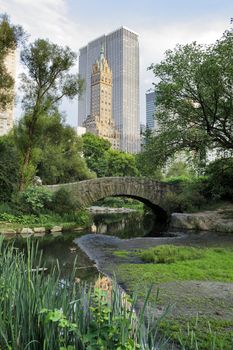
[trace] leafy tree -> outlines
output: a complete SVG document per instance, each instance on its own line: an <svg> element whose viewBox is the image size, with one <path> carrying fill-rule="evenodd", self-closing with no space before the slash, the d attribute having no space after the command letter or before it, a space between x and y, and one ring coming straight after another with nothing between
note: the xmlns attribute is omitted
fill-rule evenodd
<svg viewBox="0 0 233 350"><path fill-rule="evenodd" d="M205 190L210 197L214 199L228 200L233 201L233 158L221 158L223 159L218 159L208 165L206 169L207 182Z"/></svg>
<svg viewBox="0 0 233 350"><path fill-rule="evenodd" d="M7 55L11 50L15 50L17 46L23 38L24 34L22 28L19 26L12 25L7 15L0 15L0 109L4 110L8 104L12 102L13 96L13 87L14 81L10 74L7 71L5 66L4 61Z"/></svg>
<svg viewBox="0 0 233 350"><path fill-rule="evenodd" d="M136 162L135 157L134 155L123 152L116 150L111 150L113 149L109 150L108 151L108 170L106 176L138 176L139 172L136 166Z"/></svg>
<svg viewBox="0 0 233 350"><path fill-rule="evenodd" d="M25 183L30 184L34 175L38 175L42 180L43 184L52 184L72 182L89 178L94 176L87 167L85 159L81 156L83 140L78 136L73 128L65 124L65 120L58 112L54 112L54 114L41 116L37 123L37 129L35 134L36 138L34 144L30 165L27 170L27 178L25 175ZM20 120L14 131L15 138L19 149L24 149L26 128L27 118L25 117Z"/></svg>
<svg viewBox="0 0 233 350"><path fill-rule="evenodd" d="M102 138L90 133L86 133L86 134L82 136L83 142L83 154L84 156L89 169L94 172L96 173L97 177L100 177L107 176L108 168L108 158L107 153L110 149L112 144L108 141Z"/></svg>
<svg viewBox="0 0 233 350"><path fill-rule="evenodd" d="M199 45L195 42L184 46L179 45L172 51L170 50L166 52L164 60L159 64L150 66L159 82L155 86L157 93L157 103L158 105L156 115L159 125L159 131L145 147L145 155L150 163L152 161L158 164L164 164L168 157L181 150L192 150L194 155L200 154L201 156L205 155L206 148L218 148L231 151L233 148L233 107L232 103L233 99L233 72L232 68L233 60L233 30L225 32L220 40L214 44L209 46Z"/></svg>
<svg viewBox="0 0 233 350"><path fill-rule="evenodd" d="M180 176L189 177L192 173L191 169L187 166L187 164L182 161L174 161L170 166L166 174L167 177L178 177Z"/></svg>
<svg viewBox="0 0 233 350"><path fill-rule="evenodd" d="M136 164L135 156L121 151L111 149L111 143L104 139L92 134L88 133L83 136L83 153L89 168L96 173L97 177L112 176L137 176L139 173Z"/></svg>
<svg viewBox="0 0 233 350"><path fill-rule="evenodd" d="M94 177L95 174L90 172L85 161L81 154L82 154L83 143L82 138L78 137L74 129L69 126L64 124L59 114L54 114L56 115L44 118L41 118L40 157L38 165L37 173L41 178L44 184L51 184L72 182Z"/></svg>
<svg viewBox="0 0 233 350"><path fill-rule="evenodd" d="M62 98L66 97L72 100L76 95L81 93L83 83L76 74L69 73L70 69L74 66L76 59L76 54L67 47L63 48L47 40L39 39L25 47L21 54L21 60L28 73L22 73L21 79L22 83L21 88L24 94L22 101L22 105L25 112L24 130L25 134L22 150L22 162L20 182L20 191L25 187L28 175L31 171L31 163L37 138L37 130L40 119L48 115L53 114Z"/></svg>
<svg viewBox="0 0 233 350"><path fill-rule="evenodd" d="M6 136L0 137L0 202L9 202L13 193L17 188L19 177L19 166L20 168L19 159L19 155L16 147L14 143L12 135L8 135Z"/></svg>

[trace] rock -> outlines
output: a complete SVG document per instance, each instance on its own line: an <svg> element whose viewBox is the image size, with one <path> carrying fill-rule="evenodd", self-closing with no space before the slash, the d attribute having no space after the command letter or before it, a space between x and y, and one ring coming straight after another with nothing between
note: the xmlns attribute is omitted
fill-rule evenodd
<svg viewBox="0 0 233 350"><path fill-rule="evenodd" d="M36 227L33 229L34 233L45 233L46 232L45 227Z"/></svg>
<svg viewBox="0 0 233 350"><path fill-rule="evenodd" d="M23 234L28 235L32 235L34 233L32 229L30 228L23 228L20 233Z"/></svg>
<svg viewBox="0 0 233 350"><path fill-rule="evenodd" d="M55 226L49 231L52 233L58 232L62 232L62 227L60 226Z"/></svg>
<svg viewBox="0 0 233 350"><path fill-rule="evenodd" d="M97 227L94 223L91 227L91 232L96 233L97 231Z"/></svg>
<svg viewBox="0 0 233 350"><path fill-rule="evenodd" d="M16 231L12 229L4 229L6 230L2 230L1 229L0 234L6 238L14 238L16 235Z"/></svg>
<svg viewBox="0 0 233 350"><path fill-rule="evenodd" d="M233 221L226 222L219 216L217 212L204 212L200 213L192 213L194 214L186 213L173 213L171 217L170 228L193 230L210 231L230 233L233 232Z"/></svg>

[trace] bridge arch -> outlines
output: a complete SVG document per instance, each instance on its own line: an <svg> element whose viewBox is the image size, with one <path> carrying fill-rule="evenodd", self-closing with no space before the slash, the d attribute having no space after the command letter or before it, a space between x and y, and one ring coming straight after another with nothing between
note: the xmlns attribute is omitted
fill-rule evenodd
<svg viewBox="0 0 233 350"><path fill-rule="evenodd" d="M98 201L107 197L118 196L128 197L136 199L144 203L163 221L166 217L166 211L163 207L163 199L165 194L176 191L175 186L170 184L148 179L133 177L106 177L104 178L100 178L82 181L74 183L51 185L46 186L49 190L54 191L58 190L60 188L65 188L75 196L80 206L87 207Z"/></svg>

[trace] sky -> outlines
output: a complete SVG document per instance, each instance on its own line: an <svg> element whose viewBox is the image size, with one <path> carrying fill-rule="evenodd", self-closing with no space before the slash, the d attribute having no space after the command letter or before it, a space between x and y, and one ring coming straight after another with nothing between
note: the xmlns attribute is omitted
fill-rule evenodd
<svg viewBox="0 0 233 350"><path fill-rule="evenodd" d="M47 38L60 45L67 45L78 53L80 48L89 42L105 33L106 34L122 26L126 26L139 34L140 56L140 110L141 122L145 123L145 92L152 87L155 80L152 72L147 70L151 63L158 63L163 59L164 53L167 49L173 49L176 44L185 44L194 41L205 44L209 44L220 38L223 32L230 27L230 20L233 16L233 0L145 0L141 1L133 0L55 0L0 0L0 13L7 13L14 24L21 24L30 35L29 41L39 38ZM67 114L67 122L73 126L77 126L78 110L78 101L64 101L60 108ZM16 107L16 113L17 119L21 112L19 102ZM23 70L19 62L17 69L18 74ZM74 70L78 71L78 63ZM16 83L19 84L19 78Z"/></svg>

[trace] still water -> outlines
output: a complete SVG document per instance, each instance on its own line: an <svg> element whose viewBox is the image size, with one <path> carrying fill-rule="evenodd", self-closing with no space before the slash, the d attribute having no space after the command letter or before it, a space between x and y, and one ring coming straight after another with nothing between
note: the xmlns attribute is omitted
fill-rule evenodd
<svg viewBox="0 0 233 350"><path fill-rule="evenodd" d="M39 243L39 248L43 250L43 257L46 267L49 268L58 262L61 272L62 277L64 278L71 273L74 263L76 264L76 276L82 280L90 282L94 282L99 275L99 273L94 262L89 259L88 257L73 241L77 238L83 235L93 233L89 230L79 232L66 232L62 234L58 234L55 236L51 234L45 235L44 237L32 238ZM153 217L150 215L144 215L138 212L130 212L132 213L116 214L103 214L93 215L93 222L97 233L101 234L117 236L121 238L130 238L147 235L153 226ZM19 246L26 246L26 242L20 239Z"/></svg>

